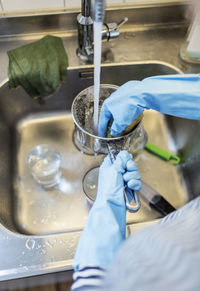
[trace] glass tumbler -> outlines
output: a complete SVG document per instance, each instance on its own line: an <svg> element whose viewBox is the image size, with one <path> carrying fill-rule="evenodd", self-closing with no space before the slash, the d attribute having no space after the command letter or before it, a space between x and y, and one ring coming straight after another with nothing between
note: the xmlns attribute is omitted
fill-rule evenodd
<svg viewBox="0 0 200 291"><path fill-rule="evenodd" d="M34 148L31 151L28 155L27 158L26 162L32 176L37 183L41 186L45 188L50 188L54 187L60 183L62 175L60 167L61 167L61 156L57 149L49 145L39 145Z"/></svg>

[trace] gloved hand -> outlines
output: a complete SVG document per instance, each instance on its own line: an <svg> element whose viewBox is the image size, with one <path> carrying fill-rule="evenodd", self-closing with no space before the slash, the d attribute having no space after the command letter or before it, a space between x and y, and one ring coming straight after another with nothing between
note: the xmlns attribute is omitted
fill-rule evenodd
<svg viewBox="0 0 200 291"><path fill-rule="evenodd" d="M108 123L112 116L114 120L111 129L111 135L114 136L118 135L142 113L144 109L153 109L163 113L184 118L200 120L200 76L197 74L187 74L183 75L170 75L150 77L140 81L130 81L124 84L107 99L104 102L102 106L99 122L98 135L103 137L105 135Z"/></svg>
<svg viewBox="0 0 200 291"><path fill-rule="evenodd" d="M123 191L124 187L124 181L126 181L129 187L139 191L141 187L140 176L136 164L132 160L132 155L125 151L121 151L117 156L113 165L108 155L100 167L98 183L98 190L97 197L89 214L88 220L80 239L76 252L74 260L74 269L77 271L86 266L96 266L94 267L104 266L110 263L118 248L125 239L126 229L126 209Z"/></svg>

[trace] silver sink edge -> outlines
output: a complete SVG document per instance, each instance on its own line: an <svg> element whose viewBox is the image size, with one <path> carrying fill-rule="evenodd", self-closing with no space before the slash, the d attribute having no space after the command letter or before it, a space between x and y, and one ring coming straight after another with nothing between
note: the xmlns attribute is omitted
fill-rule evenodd
<svg viewBox="0 0 200 291"><path fill-rule="evenodd" d="M144 61L134 61L126 62L104 63L100 66L103 67L117 66L128 65L145 64L158 64L167 66L180 73L180 74L184 74L184 71L169 63L164 61L152 60L146 60ZM85 69L93 67L93 65L89 64L91 65L68 66L68 70L73 69ZM5 80L0 81L0 87L1 87L8 82L9 79L7 78L3 79Z"/></svg>
<svg viewBox="0 0 200 291"><path fill-rule="evenodd" d="M10 232L1 225L0 226L0 244L4 247L0 249L0 258L7 258L0 261L0 281L25 277L67 270L72 270L73 259L75 248L79 240L81 233L80 231L76 232L55 234L38 236L28 235L21 235ZM157 220L147 222L132 226L132 225L127 226L127 236L136 231L155 223Z"/></svg>

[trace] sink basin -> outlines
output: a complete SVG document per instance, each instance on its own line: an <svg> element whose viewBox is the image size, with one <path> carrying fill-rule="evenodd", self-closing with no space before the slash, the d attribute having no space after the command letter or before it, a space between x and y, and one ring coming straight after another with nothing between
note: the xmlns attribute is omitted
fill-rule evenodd
<svg viewBox="0 0 200 291"><path fill-rule="evenodd" d="M40 105L29 97L21 88L14 90L9 90L7 80L0 86L0 157L1 161L0 166L0 221L7 229L18 234L35 235L52 234L79 231L84 227L91 206L86 200L82 187L82 179L88 170L101 164L103 156L98 156L95 160L94 156L84 154L77 148L73 133L74 127L70 111L72 102L76 95L85 88L93 84L93 67L87 66L79 68L67 68L67 81L53 97L47 99L45 104ZM198 121L186 120L160 114L151 110L145 112L144 125L149 137L149 141L167 150L181 154L184 162L179 166L175 166L156 157L144 150L137 159L138 165L142 175L142 179L163 195L174 207L178 208L200 193L199 175L200 163L200 139L198 135L200 125ZM26 165L26 157L33 147L40 144L49 144L57 148L62 157L62 170L63 180L60 187L50 190L44 190L33 180ZM101 83L120 85L132 79L141 80L148 76L181 73L178 69L168 64L160 62L145 62L143 63L133 63L109 65L102 65ZM159 213L151 209L147 202L141 197L142 206L137 214L127 213L127 225L154 220L160 217Z"/></svg>

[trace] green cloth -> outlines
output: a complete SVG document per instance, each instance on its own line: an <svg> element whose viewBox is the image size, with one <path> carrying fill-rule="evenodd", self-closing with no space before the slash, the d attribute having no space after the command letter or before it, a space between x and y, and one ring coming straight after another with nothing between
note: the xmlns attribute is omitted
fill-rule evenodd
<svg viewBox="0 0 200 291"><path fill-rule="evenodd" d="M66 81L66 71L68 64L68 58L61 38L49 35L48 35L39 40L7 52L9 59L8 75L9 79L9 88L15 88L21 85L28 94L33 98L44 97L54 93L60 86L62 82Z"/></svg>

